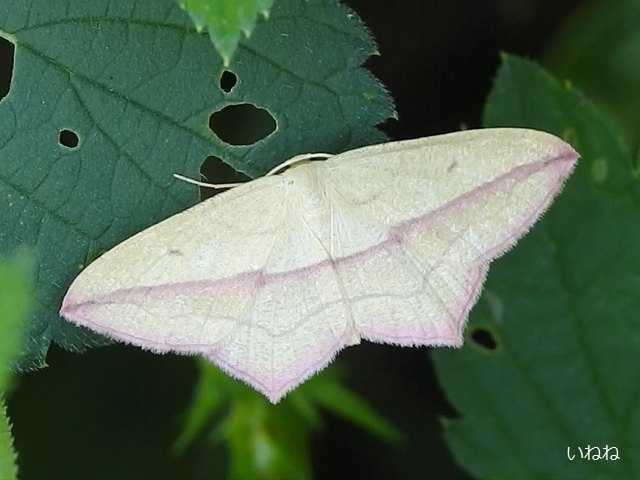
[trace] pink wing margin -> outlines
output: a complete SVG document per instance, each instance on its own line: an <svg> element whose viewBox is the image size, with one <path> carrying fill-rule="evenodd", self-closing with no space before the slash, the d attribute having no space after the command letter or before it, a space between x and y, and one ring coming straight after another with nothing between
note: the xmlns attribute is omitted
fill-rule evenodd
<svg viewBox="0 0 640 480"><path fill-rule="evenodd" d="M464 277L466 281L465 293L453 307L452 316L456 317L448 332L439 336L417 334L413 331L381 331L374 328L368 328L361 332L364 339L380 343L390 343L402 346L439 346L462 347L464 339L463 334L469 314L479 297L492 261L503 255L515 246L518 240L526 234L546 211L563 188L566 181L573 171L580 156L569 144L564 144L556 156L537 162L520 166L481 186L456 198L442 207L423 216L407 221L393 229L390 236L390 242L401 247L403 243L421 235L426 230L445 223L450 213L482 201L485 196L499 193L506 182L515 180L520 181L543 170L551 170L553 179L544 198L539 203L532 205L524 220L505 233L505 237L493 247L479 255L472 261Z"/></svg>

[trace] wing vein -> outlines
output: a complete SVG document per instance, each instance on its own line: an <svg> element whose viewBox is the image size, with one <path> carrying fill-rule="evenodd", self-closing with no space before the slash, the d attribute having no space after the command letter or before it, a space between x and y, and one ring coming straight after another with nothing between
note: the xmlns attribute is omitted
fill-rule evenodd
<svg viewBox="0 0 640 480"><path fill-rule="evenodd" d="M346 294L346 290L342 279L334 264L334 258L317 235L310 226L302 214L300 217L304 226L305 226L327 255L331 266L331 269L334 274L340 293L343 305L349 317L349 326L351 331L353 331L355 324L351 305L348 297ZM335 344L339 343L339 339L329 322L328 322L324 316L320 316L323 320L334 338Z"/></svg>

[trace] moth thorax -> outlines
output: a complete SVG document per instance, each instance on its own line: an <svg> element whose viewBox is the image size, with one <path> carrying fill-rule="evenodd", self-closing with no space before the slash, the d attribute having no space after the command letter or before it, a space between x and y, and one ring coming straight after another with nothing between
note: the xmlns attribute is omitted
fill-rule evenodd
<svg viewBox="0 0 640 480"><path fill-rule="evenodd" d="M297 204L297 208L299 208L306 212L311 213L315 210L325 210L328 206L328 201L324 182L321 177L324 172L323 167L316 162L307 162L310 164L298 166L290 169L284 174L287 186L290 190L289 198Z"/></svg>

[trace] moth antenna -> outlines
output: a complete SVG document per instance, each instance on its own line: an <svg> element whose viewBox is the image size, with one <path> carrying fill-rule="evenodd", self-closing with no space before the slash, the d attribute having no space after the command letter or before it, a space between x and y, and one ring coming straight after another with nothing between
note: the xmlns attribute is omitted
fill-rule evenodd
<svg viewBox="0 0 640 480"><path fill-rule="evenodd" d="M329 158L333 156L332 154L320 153L314 153L312 154L303 154L295 156L275 167L264 175L267 176L271 176L278 173L279 171L292 165L311 158ZM173 176L178 179L198 186L216 189L223 189L236 187L241 185L246 182L234 183L215 184L198 181L182 175L173 173Z"/></svg>
<svg viewBox="0 0 640 480"><path fill-rule="evenodd" d="M236 187L241 185L245 182L233 183L215 184L198 181L182 175L173 173L173 176L178 179L198 186L216 189L223 189Z"/></svg>
<svg viewBox="0 0 640 480"><path fill-rule="evenodd" d="M301 154L293 157L278 165L268 172L267 172L265 176L270 176L276 174L283 169L300 162L308 159L315 158L329 158L333 156L332 154L322 153L308 153L306 154Z"/></svg>

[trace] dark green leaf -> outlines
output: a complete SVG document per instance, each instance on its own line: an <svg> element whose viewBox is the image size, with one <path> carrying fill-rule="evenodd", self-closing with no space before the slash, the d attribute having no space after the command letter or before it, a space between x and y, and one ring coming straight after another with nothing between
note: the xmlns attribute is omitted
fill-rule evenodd
<svg viewBox="0 0 640 480"><path fill-rule="evenodd" d="M230 68L238 77L237 85L227 94L218 85L224 69L209 39L197 33L186 13L172 0L93 0L89 2L77 0L0 0L0 34L16 44L14 75L10 93L0 105L0 254L25 244L33 246L37 254L37 306L28 330L29 339L22 366L41 366L51 341L76 351L105 341L64 321L57 315L65 290L78 272L96 256L142 229L196 202L198 193L193 186L173 179L173 172L196 177L206 157L214 156L254 178L297 153L320 151L338 152L385 138L374 126L394 113L392 101L380 84L361 66L376 47L360 20L335 1L279 0L274 7L270 21L259 24L250 39L241 45ZM236 103L254 104L270 112L277 124L277 131L252 146L231 146L221 141L208 127L210 114ZM62 130L74 131L80 143L72 148L57 143Z"/></svg>
<svg viewBox="0 0 640 480"><path fill-rule="evenodd" d="M569 85L558 82L536 65L513 57L506 57L485 110L485 126L519 126L545 130L567 138L583 157L565 189L545 217L517 247L492 267L484 294L472 314L462 351L437 351L434 356L439 378L462 418L446 422L447 437L457 459L480 479L631 479L640 477L640 372L636 365L640 354L640 254L640 198L628 151L609 121L587 99ZM618 447L621 461L567 460L567 447L575 454L587 445Z"/></svg>

